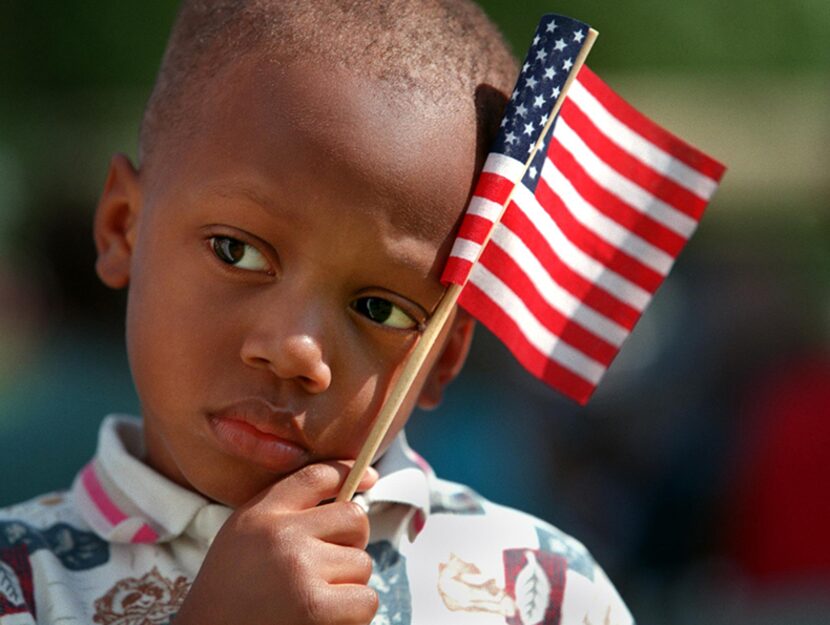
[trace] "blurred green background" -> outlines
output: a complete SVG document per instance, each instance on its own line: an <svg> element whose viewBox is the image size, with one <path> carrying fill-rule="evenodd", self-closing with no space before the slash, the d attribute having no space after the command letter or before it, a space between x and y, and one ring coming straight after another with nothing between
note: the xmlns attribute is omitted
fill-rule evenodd
<svg viewBox="0 0 830 625"><path fill-rule="evenodd" d="M560 12L589 22L601 33L588 64L638 109L727 164L729 170L701 226L588 408L580 410L523 373L493 338L480 330L469 366L439 412L416 415L409 429L413 443L445 477L466 481L491 498L543 516L585 541L609 572L641 624L730 623L828 623L830 579L830 375L830 3L826 0L750 0L495 2L482 2L521 56L542 12ZM99 418L111 411L138 412L123 349L123 294L106 291L94 278L91 218L110 155L119 150L135 156L138 124L176 7L171 1L6 1L0 8L0 506L66 485L93 451Z"/></svg>

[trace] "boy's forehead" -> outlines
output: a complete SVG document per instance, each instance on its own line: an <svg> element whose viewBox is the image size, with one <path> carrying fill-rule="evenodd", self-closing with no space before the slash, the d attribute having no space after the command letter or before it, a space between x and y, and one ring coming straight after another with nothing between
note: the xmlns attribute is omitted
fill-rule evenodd
<svg viewBox="0 0 830 625"><path fill-rule="evenodd" d="M475 102L471 94L468 103L459 97L436 101L415 89L406 89L338 67L324 67L312 64L282 64L251 58L232 64L207 86L196 108L196 121L188 136L198 144L193 149L214 151L214 166L231 169L247 159L270 164L275 185L303 186L311 198L320 191L322 178L352 194L347 203L351 210L377 210L384 207L380 218L426 239L445 238L464 209L476 171L477 137ZM365 202L354 201L361 192L365 192ZM287 166L291 173L290 180L284 174ZM364 181L357 189L354 180Z"/></svg>

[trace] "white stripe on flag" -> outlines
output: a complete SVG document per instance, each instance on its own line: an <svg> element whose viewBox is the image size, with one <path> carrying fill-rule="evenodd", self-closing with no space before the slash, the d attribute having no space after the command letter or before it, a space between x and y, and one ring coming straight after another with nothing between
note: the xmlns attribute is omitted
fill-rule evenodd
<svg viewBox="0 0 830 625"><path fill-rule="evenodd" d="M542 169L542 176L552 190L562 201L566 208L580 223L597 236L616 248L621 250L662 275L666 275L670 270L674 260L672 256L654 246L598 211L580 195L571 182L558 170L550 159L546 159Z"/></svg>
<svg viewBox="0 0 830 625"><path fill-rule="evenodd" d="M582 353L552 333L540 323L519 297L505 284L480 263L474 266L469 280L480 289L517 324L518 328L529 342L545 356L554 361L581 377L596 385L605 371L605 366Z"/></svg>
<svg viewBox="0 0 830 625"><path fill-rule="evenodd" d="M502 204L498 203L486 198L478 196L474 196L471 200L466 213L481 217L491 222L494 222L501 217L502 209Z"/></svg>
<svg viewBox="0 0 830 625"><path fill-rule="evenodd" d="M620 300L641 312L644 310L651 298L651 294L637 285L624 278L595 259L586 254L572 243L562 232L550 216L540 205L533 193L520 183L515 189L513 199L517 205L541 234L555 254L572 270L590 282L596 284Z"/></svg>
<svg viewBox="0 0 830 625"><path fill-rule="evenodd" d="M548 272L532 252L519 237L503 224L498 224L494 230L491 241L505 251L526 274L548 304L563 315L614 346L619 347L628 335L629 331L590 307L565 290L553 280Z"/></svg>
<svg viewBox="0 0 830 625"><path fill-rule="evenodd" d="M568 98L575 103L596 126L599 130L620 147L642 162L684 187L702 199L708 201L718 186L718 182L688 166L642 136L612 115L577 79L572 85L568 93Z"/></svg>
<svg viewBox="0 0 830 625"><path fill-rule="evenodd" d="M570 127L561 117L556 123L553 135L575 159L592 179L603 188L640 212L648 215L655 220L687 239L696 229L697 221L675 209L618 172L598 157Z"/></svg>
<svg viewBox="0 0 830 625"><path fill-rule="evenodd" d="M450 256L459 258L475 263L478 258L479 252L481 248L480 244L470 240L458 237L455 241L450 253Z"/></svg>
<svg viewBox="0 0 830 625"><path fill-rule="evenodd" d="M488 156L483 167L483 172L497 174L517 184L522 179L525 169L525 163L503 154L491 152Z"/></svg>

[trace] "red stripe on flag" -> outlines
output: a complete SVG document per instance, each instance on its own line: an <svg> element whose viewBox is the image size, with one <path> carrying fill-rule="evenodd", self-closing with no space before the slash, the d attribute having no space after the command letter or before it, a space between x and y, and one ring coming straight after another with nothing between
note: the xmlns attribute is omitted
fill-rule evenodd
<svg viewBox="0 0 830 625"><path fill-rule="evenodd" d="M658 288L664 278L661 274L648 267L620 249L602 239L576 220L559 197L547 184L544 180L540 180L536 188L536 195L540 203L570 241L584 252L600 262L608 268L645 290L652 293Z"/></svg>
<svg viewBox="0 0 830 625"><path fill-rule="evenodd" d="M606 291L600 286L582 277L565 264L553 250L540 232L515 203L511 202L502 219L502 224L516 234L534 254L556 283L588 306L609 319L629 330L633 328L640 316L637 310Z"/></svg>
<svg viewBox="0 0 830 625"><path fill-rule="evenodd" d="M628 230L658 248L673 256L677 256L687 239L656 221L647 215L633 208L618 197L600 186L555 138L551 143L548 156L557 168L571 183L580 195L598 211Z"/></svg>
<svg viewBox="0 0 830 625"><path fill-rule="evenodd" d="M584 113L572 101L566 101L562 108L560 116L599 158L623 176L674 208L696 220L700 219L708 202L642 162L621 148L597 128Z"/></svg>
<svg viewBox="0 0 830 625"><path fill-rule="evenodd" d="M549 305L529 277L503 249L494 243L488 245L480 262L510 288L523 302L543 326L569 344L593 359L607 366L613 360L618 350L615 346L594 334Z"/></svg>
<svg viewBox="0 0 830 625"><path fill-rule="evenodd" d="M459 304L470 312L503 342L524 367L534 375L584 405L587 401L595 388L593 384L555 362L532 345L524 335L514 320L510 317L482 291L469 282L460 295Z"/></svg>
<svg viewBox="0 0 830 625"><path fill-rule="evenodd" d="M480 216L467 213L465 216L460 227L457 237L469 240L481 244L486 240L493 226L493 222Z"/></svg>
<svg viewBox="0 0 830 625"><path fill-rule="evenodd" d="M445 285L453 284L464 285L472 268L472 263L465 259L451 256L448 260L441 277L441 283Z"/></svg>
<svg viewBox="0 0 830 625"><path fill-rule="evenodd" d="M690 167L718 182L725 171L725 166L693 147L647 118L617 95L594 74L587 66L583 66L578 75L578 81L604 105L606 109L620 121L636 132Z"/></svg>
<svg viewBox="0 0 830 625"><path fill-rule="evenodd" d="M494 173L486 172L482 172L480 176L474 192L474 196L481 197L495 202L502 205L506 202L514 186L512 182L504 176Z"/></svg>

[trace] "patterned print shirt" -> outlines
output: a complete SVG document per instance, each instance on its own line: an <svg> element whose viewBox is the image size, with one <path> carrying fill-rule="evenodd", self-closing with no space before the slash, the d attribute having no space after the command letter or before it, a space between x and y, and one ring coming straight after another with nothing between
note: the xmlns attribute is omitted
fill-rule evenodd
<svg viewBox="0 0 830 625"><path fill-rule="evenodd" d="M110 415L101 426L96 456L78 475L70 491L50 494L0 511L0 625L170 625L216 534L232 511L172 482L142 463L143 447L140 420ZM368 550L375 563L370 583L380 597L380 606L372 625L631 625L633 620L610 582L580 543L533 516L491 503L464 486L438 479L424 461L411 450L401 434L376 466L382 479L358 500L370 513L371 535Z"/></svg>

